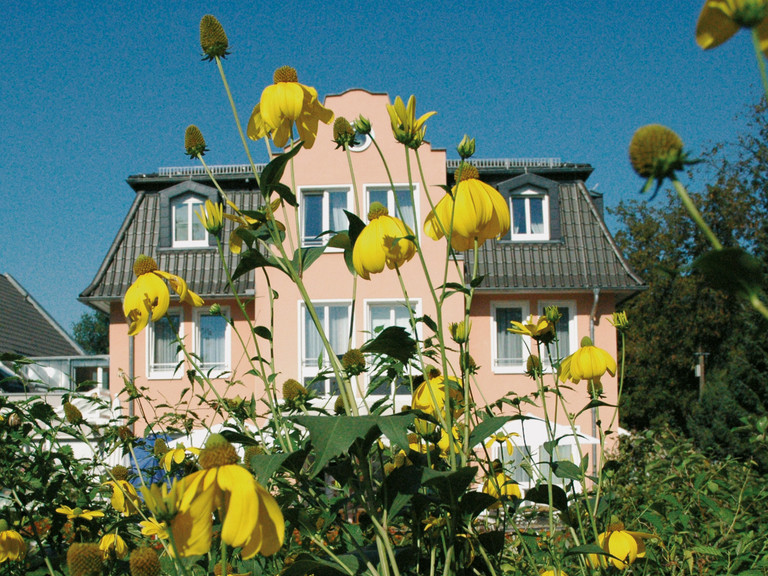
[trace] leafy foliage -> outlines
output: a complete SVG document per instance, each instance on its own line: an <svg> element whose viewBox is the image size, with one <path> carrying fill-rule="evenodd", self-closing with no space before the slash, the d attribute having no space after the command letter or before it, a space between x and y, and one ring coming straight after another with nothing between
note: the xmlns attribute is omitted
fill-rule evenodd
<svg viewBox="0 0 768 576"><path fill-rule="evenodd" d="M109 354L109 315L96 311L83 313L78 321L72 325L73 339L82 347L86 354Z"/></svg>

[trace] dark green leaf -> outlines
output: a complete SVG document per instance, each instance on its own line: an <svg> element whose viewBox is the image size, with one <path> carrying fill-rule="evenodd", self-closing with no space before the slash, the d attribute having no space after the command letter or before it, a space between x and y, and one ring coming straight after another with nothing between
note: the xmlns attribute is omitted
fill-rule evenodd
<svg viewBox="0 0 768 576"><path fill-rule="evenodd" d="M260 181L262 192L265 198L269 198L270 193L275 189L275 185L279 184L283 176L284 171L287 164L299 151L303 144L301 141L289 151L278 155L265 166L261 174Z"/></svg>
<svg viewBox="0 0 768 576"><path fill-rule="evenodd" d="M537 503L550 505L548 488L548 484L542 484L526 491L524 499ZM567 496L564 490L557 486L552 486L552 501L551 505L560 510L565 512L568 508Z"/></svg>
<svg viewBox="0 0 768 576"><path fill-rule="evenodd" d="M354 245L359 235L365 227L365 223L355 214L345 210L344 213L346 214L349 224L349 231L348 231L351 244Z"/></svg>
<svg viewBox="0 0 768 576"><path fill-rule="evenodd" d="M576 480L578 481L582 479L583 473L579 466L569 461L557 461L553 463L553 471L556 476L560 478Z"/></svg>
<svg viewBox="0 0 768 576"><path fill-rule="evenodd" d="M293 268L299 270L300 273L306 270L324 253L326 247L324 244L319 246L305 247L301 248L301 266L299 266L299 250L295 250L292 260Z"/></svg>
<svg viewBox="0 0 768 576"><path fill-rule="evenodd" d="M364 353L371 353L387 355L406 364L416 353L416 342L411 338L406 329L398 326L389 326L382 331L377 337L369 341L362 346L360 350Z"/></svg>
<svg viewBox="0 0 768 576"><path fill-rule="evenodd" d="M281 183L277 183L272 186L273 191L275 191L286 203L295 208L299 206L295 195L288 186Z"/></svg>
<svg viewBox="0 0 768 576"><path fill-rule="evenodd" d="M512 418L503 415L485 420L479 424L470 432L469 441L469 446L474 447L481 443L492 434L501 428L507 422Z"/></svg>
<svg viewBox="0 0 768 576"><path fill-rule="evenodd" d="M429 316L428 315L424 315L421 319L427 327L429 327L435 334L438 331L436 322Z"/></svg>
<svg viewBox="0 0 768 576"><path fill-rule="evenodd" d="M474 479L477 471L476 467L465 467L452 471L438 471L428 468L424 470L422 478L424 485L435 488L447 502L457 502L460 496L464 492Z"/></svg>
<svg viewBox="0 0 768 576"><path fill-rule="evenodd" d="M760 261L755 258L742 249L737 247L712 250L694 261L693 268L699 270L705 277L712 287L743 297L749 297L760 292L764 285L764 280Z"/></svg>
<svg viewBox="0 0 768 576"><path fill-rule="evenodd" d="M292 454L288 453L287 454L257 455L251 456L250 466L257 480L261 484L266 484L275 472L282 466L285 461Z"/></svg>
<svg viewBox="0 0 768 576"><path fill-rule="evenodd" d="M462 513L469 515L472 519L489 507L497 502L497 499L483 492L470 491L464 494L460 501L460 508Z"/></svg>
<svg viewBox="0 0 768 576"><path fill-rule="evenodd" d="M254 329L254 334L269 341L273 340L272 339L272 334L270 330L265 326L255 326Z"/></svg>
<svg viewBox="0 0 768 576"><path fill-rule="evenodd" d="M565 552L565 556L569 556L579 554L583 555L592 554L600 555L605 556L611 556L600 547L595 544L584 544L586 545L575 546L569 549Z"/></svg>
<svg viewBox="0 0 768 576"><path fill-rule="evenodd" d="M485 277L481 275L471 280L470 285L472 288L476 288L481 285Z"/></svg>
<svg viewBox="0 0 768 576"><path fill-rule="evenodd" d="M262 253L257 250L248 250L241 255L240 261L233 275L233 279L236 279L245 274L258 268L267 267L273 267L282 270L282 268L272 261L266 258Z"/></svg>
<svg viewBox="0 0 768 576"><path fill-rule="evenodd" d="M478 534L478 540L485 550L491 555L496 555L501 553L505 540L505 535L503 531L490 531Z"/></svg>

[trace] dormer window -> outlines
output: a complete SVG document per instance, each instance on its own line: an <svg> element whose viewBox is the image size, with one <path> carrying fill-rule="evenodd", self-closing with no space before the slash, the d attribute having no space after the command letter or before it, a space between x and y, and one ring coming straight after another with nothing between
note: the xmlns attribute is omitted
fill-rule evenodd
<svg viewBox="0 0 768 576"><path fill-rule="evenodd" d="M175 199L171 203L171 210L173 247L201 247L208 246L208 235L200 220L194 212L201 210L203 205L203 199L194 195L185 195Z"/></svg>
<svg viewBox="0 0 768 576"><path fill-rule="evenodd" d="M549 206L548 197L545 193L532 189L510 194L510 214L511 218L510 235L510 240L528 241L549 240Z"/></svg>

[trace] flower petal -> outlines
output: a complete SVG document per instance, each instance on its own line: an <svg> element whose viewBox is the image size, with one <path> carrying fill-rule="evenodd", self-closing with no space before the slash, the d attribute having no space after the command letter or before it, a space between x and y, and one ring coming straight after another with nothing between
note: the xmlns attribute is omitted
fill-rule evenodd
<svg viewBox="0 0 768 576"><path fill-rule="evenodd" d="M731 19L731 15L726 14L719 6L716 6L708 0L703 7L698 20L696 30L696 41L702 49L710 49L718 46L727 40L739 30L739 26Z"/></svg>

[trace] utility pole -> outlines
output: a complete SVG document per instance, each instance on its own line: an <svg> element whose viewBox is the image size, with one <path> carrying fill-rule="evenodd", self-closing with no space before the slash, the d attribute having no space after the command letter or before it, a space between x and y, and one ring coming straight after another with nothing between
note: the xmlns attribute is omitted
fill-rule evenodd
<svg viewBox="0 0 768 576"><path fill-rule="evenodd" d="M698 351L694 354L697 358L697 362L694 368L695 374L699 379L699 401L703 400L702 399L705 386L705 359L709 354L702 351L701 346Z"/></svg>

